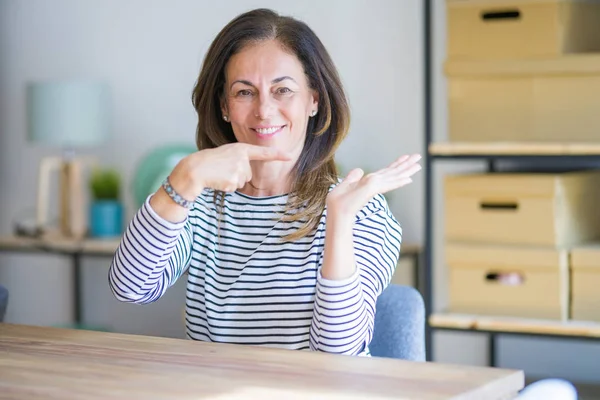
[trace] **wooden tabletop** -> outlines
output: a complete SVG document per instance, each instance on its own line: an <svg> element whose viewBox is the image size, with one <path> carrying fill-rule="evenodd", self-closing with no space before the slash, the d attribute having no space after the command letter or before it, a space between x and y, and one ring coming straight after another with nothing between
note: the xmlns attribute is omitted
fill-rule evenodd
<svg viewBox="0 0 600 400"><path fill-rule="evenodd" d="M369 399L452 399L457 400L476 399L481 400L510 398L524 386L524 374L520 371L427 363L417 363L389 359L340 356L304 351L294 351L188 341L184 340L53 328L0 324L0 397L35 400L40 399L190 399L228 400L233 399Z"/></svg>
<svg viewBox="0 0 600 400"><path fill-rule="evenodd" d="M463 314L441 313L437 314L432 314L429 318L429 324L433 327L450 329L516 333L536 334L545 335L555 335L575 337L596 338L600 339L600 323L596 322L578 321L559 321L510 317L482 316Z"/></svg>

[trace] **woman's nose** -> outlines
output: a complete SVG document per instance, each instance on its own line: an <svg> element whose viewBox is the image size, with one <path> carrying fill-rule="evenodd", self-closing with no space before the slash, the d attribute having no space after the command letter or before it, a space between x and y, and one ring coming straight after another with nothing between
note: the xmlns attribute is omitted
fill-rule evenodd
<svg viewBox="0 0 600 400"><path fill-rule="evenodd" d="M255 117L256 117L262 120L265 120L272 116L273 112L274 105L273 104L273 100L270 95L266 94L262 94L258 96L258 100L255 112Z"/></svg>

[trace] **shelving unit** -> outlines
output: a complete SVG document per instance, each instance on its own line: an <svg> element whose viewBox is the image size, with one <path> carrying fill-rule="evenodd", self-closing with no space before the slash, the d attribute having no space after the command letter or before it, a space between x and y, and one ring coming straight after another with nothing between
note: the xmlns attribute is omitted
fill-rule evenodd
<svg viewBox="0 0 600 400"><path fill-rule="evenodd" d="M588 167L591 162L597 162L600 167L600 145L592 144L538 143L501 143L497 144L471 143L435 143L428 141L426 145L427 152L426 161L426 200L425 221L426 229L424 251L425 300L427 311L427 336L428 360L432 359L431 335L433 330L445 330L479 332L489 335L489 366L496 366L496 339L499 334L533 336L555 337L575 339L585 339L600 341L600 323L592 323L569 321L563 323L552 321L494 317L469 316L432 312L433 296L432 290L434 254L432 229L435 225L432 206L434 191L432 168L435 162L453 160L478 160L487 162L487 172L496 172L499 161L534 161L541 164L552 164L552 172L559 172L579 167L583 168Z"/></svg>
<svg viewBox="0 0 600 400"><path fill-rule="evenodd" d="M434 254L432 229L435 225L432 206L435 189L433 183L432 168L435 162L453 160L472 160L487 161L487 172L496 172L498 161L534 161L542 163L552 163L555 172L587 165L591 162L597 162L600 166L600 145L560 144L545 143L527 144L516 143L492 144L452 143L437 143L427 142L426 171L426 202L427 207L425 211L426 229L424 251L425 300L427 307L428 324L427 329L428 360L432 357L431 335L433 330L475 331L489 334L489 366L496 366L496 338L498 334L527 335L600 340L600 324L571 322L559 323L552 321L465 316L432 312L433 296L432 290Z"/></svg>
<svg viewBox="0 0 600 400"><path fill-rule="evenodd" d="M600 323L592 323L569 321L563 323L554 321L487 317L434 312L433 273L434 258L433 233L435 226L433 200L435 192L434 183L434 163L461 160L466 162L473 161L485 162L487 172L497 172L499 164L504 161L533 163L545 166L550 172L559 172L581 168L589 168L591 163L600 168L600 144L566 143L453 143L440 143L433 140L433 104L432 65L433 55L432 36L433 32L432 15L432 0L424 0L424 90L424 114L425 232L422 277L427 322L426 333L427 361L432 361L433 356L432 336L433 330L445 330L471 332L478 332L489 336L489 366L496 366L496 339L498 335L517 335L600 341Z"/></svg>

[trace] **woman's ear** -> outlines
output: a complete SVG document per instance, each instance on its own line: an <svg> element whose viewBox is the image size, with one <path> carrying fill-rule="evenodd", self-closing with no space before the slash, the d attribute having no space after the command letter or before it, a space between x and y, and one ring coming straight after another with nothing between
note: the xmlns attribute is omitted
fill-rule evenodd
<svg viewBox="0 0 600 400"><path fill-rule="evenodd" d="M220 105L221 109L222 117L226 122L229 122L229 115L227 106L226 102L223 97L222 95L220 98Z"/></svg>
<svg viewBox="0 0 600 400"><path fill-rule="evenodd" d="M313 100L313 104L316 110L317 107L318 108L319 97L319 93L315 90L313 90L312 93Z"/></svg>
<svg viewBox="0 0 600 400"><path fill-rule="evenodd" d="M318 109L319 101L319 94L316 90L312 90L312 108L311 115L314 111L315 114Z"/></svg>

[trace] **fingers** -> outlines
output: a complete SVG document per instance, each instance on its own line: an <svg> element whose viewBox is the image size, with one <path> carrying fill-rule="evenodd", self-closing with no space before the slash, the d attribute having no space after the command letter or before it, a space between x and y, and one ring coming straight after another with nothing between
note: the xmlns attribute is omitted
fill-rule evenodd
<svg viewBox="0 0 600 400"><path fill-rule="evenodd" d="M393 190L412 183L412 176L422 169L419 164L413 164L403 169L398 166L395 171L391 173L386 175L382 180L381 187L385 192Z"/></svg>
<svg viewBox="0 0 600 400"><path fill-rule="evenodd" d="M382 194L394 190L412 183L412 176L422 169L421 165L417 163L422 159L418 153L413 155L404 155L400 157L386 168L379 171L372 178L370 183L371 187L370 191L376 193L380 193Z"/></svg>
<svg viewBox="0 0 600 400"><path fill-rule="evenodd" d="M417 163L421 160L421 156L417 154L409 156L402 156L387 167L377 172L378 175L389 176L396 176L399 174L403 174L407 177L412 175L421 170L421 166Z"/></svg>
<svg viewBox="0 0 600 400"><path fill-rule="evenodd" d="M419 154L414 154L412 155L403 155L401 156L385 168L382 169L376 172L378 174L386 174L399 169L402 170L407 168L415 164L422 159Z"/></svg>
<svg viewBox="0 0 600 400"><path fill-rule="evenodd" d="M397 169L405 169L409 168L414 165L420 161L422 157L418 154L413 154L406 158L404 161L400 162L395 162L392 164L397 164L392 168ZM398 161L404 157L401 157L401 158L396 161Z"/></svg>
<svg viewBox="0 0 600 400"><path fill-rule="evenodd" d="M351 170L341 184L349 184L357 182L364 176L364 172L361 168L358 168Z"/></svg>
<svg viewBox="0 0 600 400"><path fill-rule="evenodd" d="M248 179L247 175L240 175L238 178L237 186L238 190L239 188L243 188L246 184L248 182L252 179Z"/></svg>
<svg viewBox="0 0 600 400"><path fill-rule="evenodd" d="M243 144L247 155L249 160L266 161L290 161L291 159L290 155L286 152L282 150L276 148L246 144Z"/></svg>
<svg viewBox="0 0 600 400"><path fill-rule="evenodd" d="M238 179L238 188L242 188L246 183L251 181L252 179L252 170L248 164L246 163L245 167L240 173Z"/></svg>
<svg viewBox="0 0 600 400"><path fill-rule="evenodd" d="M410 155L403 155L401 156L388 166L388 168L394 168L401 164L401 163L405 162L409 159Z"/></svg>
<svg viewBox="0 0 600 400"><path fill-rule="evenodd" d="M389 180L382 183L380 187L379 193L383 194L410 184L413 182L411 178L398 178L400 179L393 180Z"/></svg>
<svg viewBox="0 0 600 400"><path fill-rule="evenodd" d="M395 178L400 178L404 177L406 178L410 177L418 172L422 169L421 165L417 164L414 164L409 166L400 168L402 167L399 166L389 175Z"/></svg>

